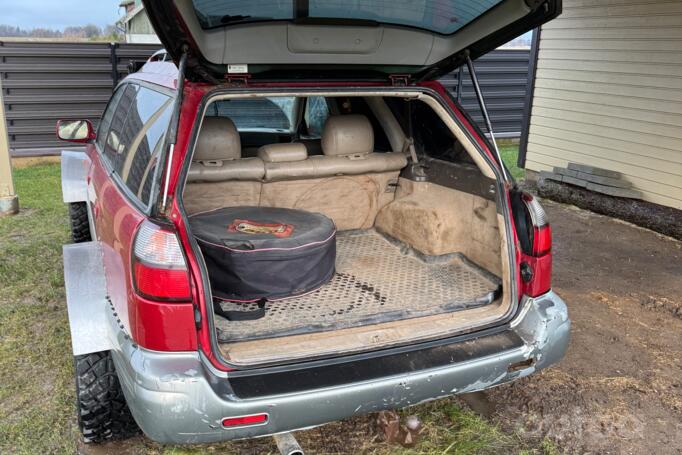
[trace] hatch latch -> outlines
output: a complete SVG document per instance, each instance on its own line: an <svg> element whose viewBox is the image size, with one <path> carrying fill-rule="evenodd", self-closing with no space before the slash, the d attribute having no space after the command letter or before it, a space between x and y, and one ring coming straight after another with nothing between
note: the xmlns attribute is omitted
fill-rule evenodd
<svg viewBox="0 0 682 455"><path fill-rule="evenodd" d="M248 82L252 75L249 74L225 74L225 78L228 84L228 85L238 87L244 87L248 86Z"/></svg>
<svg viewBox="0 0 682 455"><path fill-rule="evenodd" d="M409 85L410 77L410 75L406 74L392 74L388 76L392 86L401 86L403 87Z"/></svg>

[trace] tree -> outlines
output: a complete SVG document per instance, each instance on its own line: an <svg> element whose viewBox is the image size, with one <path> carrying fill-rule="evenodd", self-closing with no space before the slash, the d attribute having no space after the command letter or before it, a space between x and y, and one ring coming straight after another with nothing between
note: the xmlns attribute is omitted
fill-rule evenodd
<svg viewBox="0 0 682 455"><path fill-rule="evenodd" d="M94 24L88 24L83 27L83 31L86 38L90 38L89 39L98 37L102 35L102 29L96 25Z"/></svg>

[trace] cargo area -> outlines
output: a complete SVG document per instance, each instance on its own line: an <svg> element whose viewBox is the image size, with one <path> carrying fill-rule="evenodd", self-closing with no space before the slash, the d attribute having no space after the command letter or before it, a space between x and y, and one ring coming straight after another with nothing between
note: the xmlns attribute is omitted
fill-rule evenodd
<svg viewBox="0 0 682 455"><path fill-rule="evenodd" d="M264 317L259 320L234 322L219 317L215 323L220 341L270 338L342 329L391 321L434 315L473 308L490 304L501 295L501 279L471 262L462 254L454 253L437 256L426 256L397 241L388 238L373 230L341 232L337 237L336 273L329 283L304 296L271 302ZM256 307L257 303L234 303L239 310L248 311Z"/></svg>
<svg viewBox="0 0 682 455"><path fill-rule="evenodd" d="M432 98L413 94L406 96L338 96L292 97L285 100L273 97L247 100L229 99L208 104L182 198L190 221L232 207L242 207L255 214L273 207L324 215L334 223L335 256L333 275L320 286L277 299L257 298L224 297L225 287L216 276L227 276L240 288L241 271L214 270L223 266L206 256L208 245L233 251L227 232L246 220L220 219L217 240L207 242L198 237L212 281L215 331L223 359L235 365L265 364L338 355L439 338L500 321L511 309L509 262L506 224L497 203L495 175L458 126ZM264 261L254 261L251 273L266 286L288 271L279 258L277 274ZM245 222L249 230L271 229L273 219L264 224ZM279 249L248 245L249 253ZM228 316L260 313L258 317L242 319ZM268 123L279 128L263 128Z"/></svg>

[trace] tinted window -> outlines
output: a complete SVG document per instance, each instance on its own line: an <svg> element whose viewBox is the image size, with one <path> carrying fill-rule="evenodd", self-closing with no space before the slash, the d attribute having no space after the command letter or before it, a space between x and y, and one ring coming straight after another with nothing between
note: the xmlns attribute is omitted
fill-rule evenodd
<svg viewBox="0 0 682 455"><path fill-rule="evenodd" d="M307 100L306 108L304 116L309 136L312 137L317 138L321 137L322 131L325 123L329 115L329 111L326 100L324 97L315 96L317 97L309 97Z"/></svg>
<svg viewBox="0 0 682 455"><path fill-rule="evenodd" d="M120 98L114 111L102 150L105 158L128 188L144 205L148 204L159 154L172 111L171 107L172 101L170 97L162 93L132 84L119 88L116 95Z"/></svg>
<svg viewBox="0 0 682 455"><path fill-rule="evenodd" d="M276 98L260 98L219 100L209 106L206 116L213 116L230 117L239 131L256 131L269 130L290 132L292 130L294 102L295 98L291 97L280 97Z"/></svg>
<svg viewBox="0 0 682 455"><path fill-rule="evenodd" d="M125 89L122 87L115 91L109 102L100 122L97 137L97 144L102 150L104 147L105 141L119 101Z"/></svg>
<svg viewBox="0 0 682 455"><path fill-rule="evenodd" d="M444 34L454 33L502 1L502 0L367 0L351 2L336 0L309 0L307 11L300 11L296 17L366 20L390 24L420 28ZM196 15L203 29L233 24L273 20L294 20L294 0L262 0L250 2L231 0L220 1L210 0L193 0Z"/></svg>
<svg viewBox="0 0 682 455"><path fill-rule="evenodd" d="M135 98L137 90L137 85L127 84L118 90L122 93L113 115L109 130L108 130L103 149L104 156L115 171L119 171L124 158L124 154L127 149L127 143L123 136L127 118Z"/></svg>
<svg viewBox="0 0 682 455"><path fill-rule="evenodd" d="M410 135L410 123L408 119L408 115L412 116L411 127L411 134L414 140L417 152L435 158L451 162L473 163L472 159L466 150L443 121L433 109L423 101L406 101L400 98L387 98L385 100L404 130L406 134ZM408 102L411 106L407 107Z"/></svg>
<svg viewBox="0 0 682 455"><path fill-rule="evenodd" d="M122 179L130 190L134 194L146 205L149 201L149 195L159 153L163 145L163 141L172 113L171 98L161 93L141 87L137 96L134 109L129 115L129 122L132 114L136 120L134 124L144 125L136 132L120 173Z"/></svg>

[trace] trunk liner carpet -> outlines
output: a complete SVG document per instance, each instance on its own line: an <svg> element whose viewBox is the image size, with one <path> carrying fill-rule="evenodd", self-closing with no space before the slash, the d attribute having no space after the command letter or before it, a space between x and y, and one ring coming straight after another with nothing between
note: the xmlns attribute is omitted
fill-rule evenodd
<svg viewBox="0 0 682 455"><path fill-rule="evenodd" d="M499 278L470 262L461 253L438 256L426 256L392 239L388 239L375 231L350 231L337 234L336 273L330 282L306 295L267 303L265 317L250 321L229 321L216 315L215 320L219 341L243 341L340 329L457 311L489 304L501 295L501 282ZM257 308L257 303L240 303L222 302L223 310L251 311Z"/></svg>

